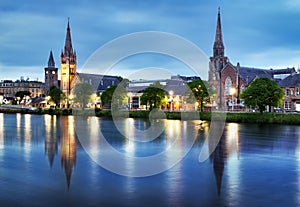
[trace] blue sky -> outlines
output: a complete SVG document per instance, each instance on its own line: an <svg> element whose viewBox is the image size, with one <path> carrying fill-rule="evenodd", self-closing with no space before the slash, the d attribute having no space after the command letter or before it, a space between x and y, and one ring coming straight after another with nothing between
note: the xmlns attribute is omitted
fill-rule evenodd
<svg viewBox="0 0 300 207"><path fill-rule="evenodd" d="M223 38L225 46L225 52L234 66L238 61L243 66L263 68L280 68L293 67L297 68L300 63L300 20L300 2L296 0L275 1L267 0L230 0L226 1L216 0L209 1L205 0L165 0L157 1L117 0L103 1L99 0L83 1L76 0L68 1L59 0L47 1L27 0L25 4L22 0L2 1L0 3L0 80L7 79L17 80L22 76L43 81L43 70L47 63L50 50L52 50L55 57L56 66L59 67L59 57L64 45L68 16L70 19L70 23L73 46L76 50L78 61L78 71L81 71L89 57L99 48L110 41L121 36L136 32L149 31L160 31L178 35L195 44L209 57L212 53L212 49L215 33L218 6L221 7ZM129 57L116 65L109 73L123 76L139 68L166 67L171 73L185 75L193 75L190 71L186 70L186 66L178 61L155 54L152 55Z"/></svg>

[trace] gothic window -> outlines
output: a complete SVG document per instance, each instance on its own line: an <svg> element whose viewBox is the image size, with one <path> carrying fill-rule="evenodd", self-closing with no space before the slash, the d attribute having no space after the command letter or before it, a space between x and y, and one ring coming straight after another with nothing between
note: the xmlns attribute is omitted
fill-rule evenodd
<svg viewBox="0 0 300 207"><path fill-rule="evenodd" d="M296 88L295 93L295 95L300 95L300 88Z"/></svg>
<svg viewBox="0 0 300 207"><path fill-rule="evenodd" d="M230 95L230 89L232 86L232 81L230 77L227 77L225 81L225 95Z"/></svg>
<svg viewBox="0 0 300 207"><path fill-rule="evenodd" d="M216 80L216 76L214 72L212 75L212 80Z"/></svg>
<svg viewBox="0 0 300 207"><path fill-rule="evenodd" d="M245 86L243 85L241 85L241 92L245 90Z"/></svg>

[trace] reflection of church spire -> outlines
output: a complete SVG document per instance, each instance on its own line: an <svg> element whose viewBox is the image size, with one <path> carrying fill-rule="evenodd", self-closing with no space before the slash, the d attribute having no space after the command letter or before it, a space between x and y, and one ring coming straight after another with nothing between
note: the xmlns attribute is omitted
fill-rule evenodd
<svg viewBox="0 0 300 207"><path fill-rule="evenodd" d="M73 120L69 120L73 118L71 117L64 117L63 115L61 122L61 135L60 148L61 166L64 168L66 176L68 189L69 189L70 185L73 167L75 166L76 162L76 138Z"/></svg>
<svg viewBox="0 0 300 207"><path fill-rule="evenodd" d="M48 157L49 163L51 168L52 168L55 155L57 154L58 148L58 143L56 131L55 126L56 128L56 118L55 120L52 116L50 117L45 117L46 136L45 137L45 153Z"/></svg>
<svg viewBox="0 0 300 207"><path fill-rule="evenodd" d="M215 150L211 156L211 159L213 163L214 173L215 174L217 189L219 197L221 193L222 178L224 170L224 165L226 158L226 156L224 150L224 136L222 136Z"/></svg>
<svg viewBox="0 0 300 207"><path fill-rule="evenodd" d="M57 154L58 146L58 145L56 137L51 137L49 138L50 139L46 138L45 143L45 153L47 154L50 166L52 168L55 155Z"/></svg>

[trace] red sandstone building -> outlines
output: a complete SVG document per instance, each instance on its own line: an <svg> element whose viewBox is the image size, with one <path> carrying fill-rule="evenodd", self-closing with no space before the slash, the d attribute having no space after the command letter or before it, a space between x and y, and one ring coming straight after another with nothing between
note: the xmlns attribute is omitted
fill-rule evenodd
<svg viewBox="0 0 300 207"><path fill-rule="evenodd" d="M213 55L210 59L208 81L218 93L213 98L213 105L217 105L218 109L230 110L232 106L236 108L242 107L242 100L239 98L242 91L256 78L267 77L277 82L286 92L285 100L282 107L286 109L296 109L300 110L300 76L296 72L294 68L278 69L275 70L271 69L262 69L240 66L240 64L233 65L225 55L225 49L222 37L222 33L220 12L220 8L218 12L215 40L213 47Z"/></svg>

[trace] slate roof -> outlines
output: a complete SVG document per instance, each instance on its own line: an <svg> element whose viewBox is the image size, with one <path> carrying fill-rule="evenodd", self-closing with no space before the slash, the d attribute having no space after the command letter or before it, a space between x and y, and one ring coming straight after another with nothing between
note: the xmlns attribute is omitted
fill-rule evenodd
<svg viewBox="0 0 300 207"><path fill-rule="evenodd" d="M112 85L118 85L120 82L117 76L102 75L94 74L82 73L78 73L78 77L81 82L86 82L91 84L93 90L101 93L102 92Z"/></svg>
<svg viewBox="0 0 300 207"><path fill-rule="evenodd" d="M167 85L165 89L167 94L169 95L169 92L172 91L174 92L172 93L176 96L177 95L181 96L185 95L186 89L187 91L187 86L185 85Z"/></svg>
<svg viewBox="0 0 300 207"><path fill-rule="evenodd" d="M263 69L244 67L240 67L240 72L239 70L240 76L248 85L250 83L256 78L266 77L271 79L274 80L275 80L274 75L285 74L291 74L295 73L295 69L294 68L280 69L273 70L271 69ZM237 69L236 65L235 68L236 69Z"/></svg>
<svg viewBox="0 0 300 207"><path fill-rule="evenodd" d="M295 74L291 75L280 81L279 84L282 87L295 87L300 86L300 74Z"/></svg>
<svg viewBox="0 0 300 207"><path fill-rule="evenodd" d="M127 87L127 89L126 90L130 92L134 92L138 93L143 91L149 86L134 86L130 87L131 86Z"/></svg>

